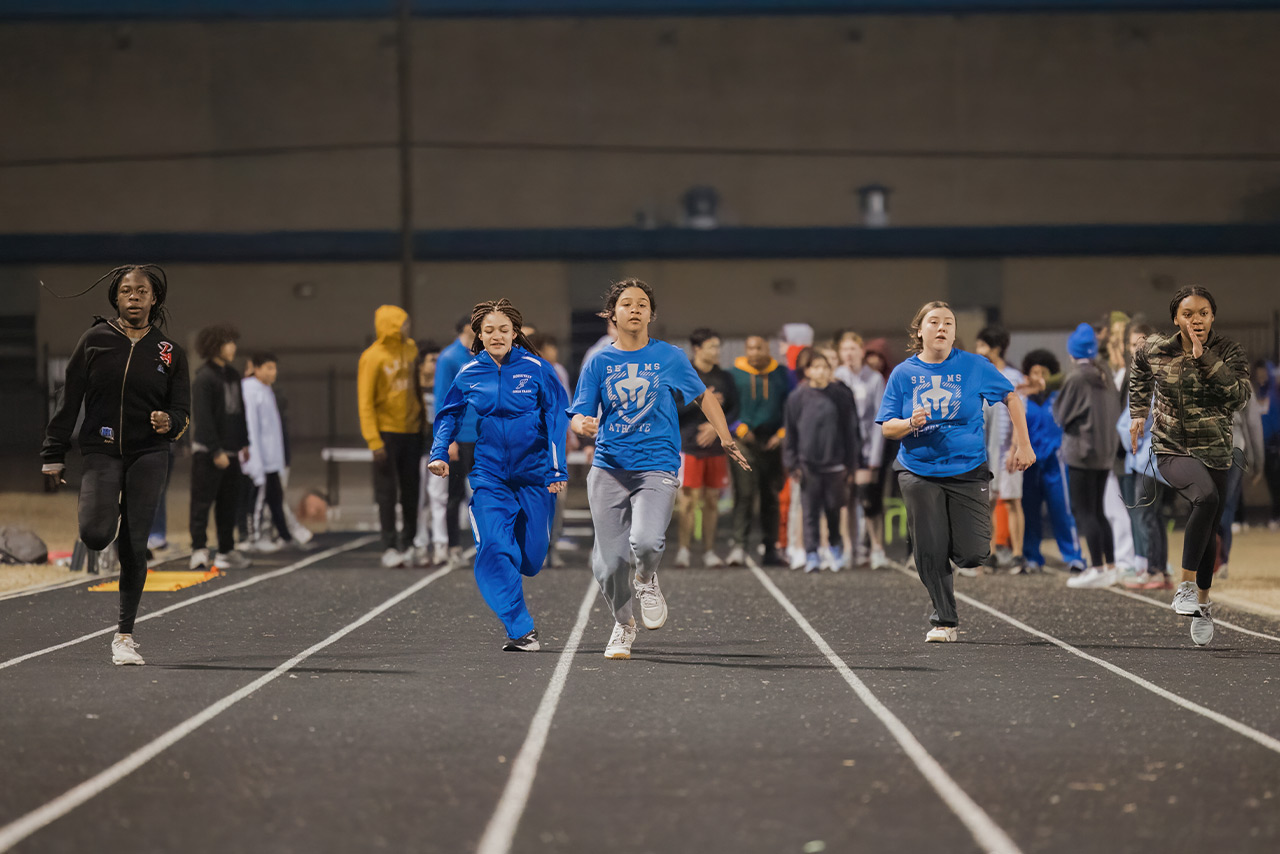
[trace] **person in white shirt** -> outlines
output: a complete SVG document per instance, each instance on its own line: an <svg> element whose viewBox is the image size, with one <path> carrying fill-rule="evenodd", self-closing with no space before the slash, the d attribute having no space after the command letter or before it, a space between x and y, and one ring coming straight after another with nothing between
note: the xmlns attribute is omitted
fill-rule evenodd
<svg viewBox="0 0 1280 854"><path fill-rule="evenodd" d="M286 465L283 426L276 398L272 389L278 374L278 360L273 353L260 352L252 355L253 373L241 380L249 438L250 455L244 466L245 474L251 478L257 490L250 520L250 531L257 551L273 551L279 548L262 529L263 506L270 511L272 522L281 541L289 545L295 541L284 510L282 474Z"/></svg>
<svg viewBox="0 0 1280 854"><path fill-rule="evenodd" d="M883 461L885 438L874 422L885 391L885 380L882 374L866 364L863 338L854 331L843 331L836 338L840 365L835 372L835 378L846 385L854 394L860 425L862 467L854 473L854 489L850 491L849 518L850 538L854 542L849 554L855 565L862 562L859 553L862 547L861 529L865 528L870 542L870 568L883 569L890 565L884 550L883 501L883 484L878 471Z"/></svg>

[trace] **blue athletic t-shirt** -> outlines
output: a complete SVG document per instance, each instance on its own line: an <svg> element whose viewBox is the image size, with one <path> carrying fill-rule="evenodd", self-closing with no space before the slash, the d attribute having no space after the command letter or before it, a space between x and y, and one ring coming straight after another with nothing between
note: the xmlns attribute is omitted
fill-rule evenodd
<svg viewBox="0 0 1280 854"><path fill-rule="evenodd" d="M915 408L923 406L930 411L925 427L903 436L897 460L907 470L920 476L941 477L960 475L987 464L982 400L995 404L1001 402L1015 387L987 358L953 348L951 355L941 364L927 364L916 355L895 367L889 378L876 421L880 423L899 418L910 419Z"/></svg>
<svg viewBox="0 0 1280 854"><path fill-rule="evenodd" d="M680 464L680 444L678 406L692 401L704 393L706 387L683 350L665 342L651 338L647 346L635 351L623 351L615 345L604 348L583 367L569 413L600 418L593 465L600 468L631 471L678 471Z"/></svg>

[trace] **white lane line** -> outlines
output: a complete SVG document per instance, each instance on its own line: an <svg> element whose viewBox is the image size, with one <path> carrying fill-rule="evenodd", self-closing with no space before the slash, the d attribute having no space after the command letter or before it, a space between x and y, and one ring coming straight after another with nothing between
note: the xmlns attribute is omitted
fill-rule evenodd
<svg viewBox="0 0 1280 854"><path fill-rule="evenodd" d="M1280 636L1271 635L1242 627L1220 618L1214 614L1214 622L1216 626L1223 627L1243 634L1273 641L1280 642ZM1106 588L1109 592L1169 611L1169 605L1159 601L1127 590L1115 587Z"/></svg>
<svg viewBox="0 0 1280 854"><path fill-rule="evenodd" d="M243 581L177 603L136 618L139 623L165 615L172 612L264 581L291 573L322 560L361 547L377 540L379 535L368 535L343 545L317 553L295 563L274 571L251 577ZM117 627L113 625L68 641L10 659L0 663L0 671L28 660L58 651L115 632Z"/></svg>
<svg viewBox="0 0 1280 854"><path fill-rule="evenodd" d="M859 698L890 732L929 784L966 827L983 851L998 854L1020 854L1020 848L990 817L947 773L907 728L870 690L853 672L766 574L751 561L749 568L765 588L784 608L855 692Z"/></svg>
<svg viewBox="0 0 1280 854"><path fill-rule="evenodd" d="M126 777L170 747L217 716L295 667L311 656L338 641L449 572L451 568L445 567L421 579L330 636L308 648L237 691L224 697L98 774L37 809L0 829L0 852L6 851L35 832L62 817Z"/></svg>
<svg viewBox="0 0 1280 854"><path fill-rule="evenodd" d="M510 851L519 822L526 806L537 771L537 767L548 737L551 724L567 680L574 656L579 646L590 616L592 606L599 594L599 586L593 577L580 606L576 622L567 642L558 659L555 671L531 722L525 741L512 766L510 777L496 808L479 843L477 854L506 854Z"/></svg>
<svg viewBox="0 0 1280 854"><path fill-rule="evenodd" d="M956 593L957 599L992 615L1027 633L1047 641L1070 653L1095 664L1169 701L1182 708L1207 718L1235 732L1276 753L1280 753L1280 740L1220 713L1180 696L1118 666L1078 649L1070 644L1018 620L965 594Z"/></svg>

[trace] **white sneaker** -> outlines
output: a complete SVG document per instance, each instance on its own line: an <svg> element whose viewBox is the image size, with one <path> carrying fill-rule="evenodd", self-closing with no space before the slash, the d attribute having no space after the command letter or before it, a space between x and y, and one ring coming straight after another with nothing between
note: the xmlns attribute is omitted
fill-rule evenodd
<svg viewBox="0 0 1280 854"><path fill-rule="evenodd" d="M808 554L801 548L788 548L789 567L793 570L805 569L808 562Z"/></svg>
<svg viewBox="0 0 1280 854"><path fill-rule="evenodd" d="M707 550L704 554L703 559L704 567L709 568L718 568L725 565L725 561L720 558L713 550Z"/></svg>
<svg viewBox="0 0 1280 854"><path fill-rule="evenodd" d="M1199 606L1191 621L1190 634L1193 641L1197 646L1204 646L1212 640L1214 633L1214 623L1212 617L1212 603L1206 603Z"/></svg>
<svg viewBox="0 0 1280 854"><path fill-rule="evenodd" d="M432 549L432 563L437 566L446 564L449 558L447 546L443 543L436 543Z"/></svg>
<svg viewBox="0 0 1280 854"><path fill-rule="evenodd" d="M1112 586L1115 582L1115 571L1105 569L1101 567L1090 567L1083 572L1072 576L1067 582L1067 586L1074 589L1101 588Z"/></svg>
<svg viewBox="0 0 1280 854"><path fill-rule="evenodd" d="M237 551L233 551L229 553L217 552L213 562L213 568L226 570L224 569L240 570L249 568L253 562L241 552Z"/></svg>
<svg viewBox="0 0 1280 854"><path fill-rule="evenodd" d="M402 567L426 566L426 550L414 547L410 547L402 552Z"/></svg>
<svg viewBox="0 0 1280 854"><path fill-rule="evenodd" d="M888 568L890 565L886 553L882 550L872 550L870 557L870 568L873 570L880 570Z"/></svg>
<svg viewBox="0 0 1280 854"><path fill-rule="evenodd" d="M1175 593L1171 606L1175 613L1181 616L1191 617L1196 615L1199 609L1198 597L1195 584L1189 581L1185 581L1180 583Z"/></svg>
<svg viewBox="0 0 1280 854"><path fill-rule="evenodd" d="M640 600L642 621L647 629L654 630L661 628L665 624L668 614L668 609L663 595L660 590L656 574L648 584L641 582L638 576L633 579L637 596Z"/></svg>
<svg viewBox="0 0 1280 854"><path fill-rule="evenodd" d="M746 555L744 550L740 546L735 546L729 553L724 563L729 566L746 566Z"/></svg>
<svg viewBox="0 0 1280 854"><path fill-rule="evenodd" d="M209 569L210 564L210 553L208 549L197 549L192 552L189 562L189 570Z"/></svg>
<svg viewBox="0 0 1280 854"><path fill-rule="evenodd" d="M686 568L691 566L691 554L689 548L685 547L680 547L674 561L674 566L678 568Z"/></svg>
<svg viewBox="0 0 1280 854"><path fill-rule="evenodd" d="M253 542L249 551L261 554L271 554L279 551L283 548L283 543L273 539L263 538Z"/></svg>
<svg viewBox="0 0 1280 854"><path fill-rule="evenodd" d="M606 658L618 660L625 660L631 658L631 647L637 635L637 627L633 624L629 625L616 622L613 632L604 652Z"/></svg>
<svg viewBox="0 0 1280 854"><path fill-rule="evenodd" d="M396 549L392 548L385 550L380 560L381 566L385 568L397 568L403 565L404 561L404 553Z"/></svg>
<svg viewBox="0 0 1280 854"><path fill-rule="evenodd" d="M1224 563L1219 566L1219 568L1216 577L1224 580L1228 578L1228 564Z"/></svg>
<svg viewBox="0 0 1280 854"><path fill-rule="evenodd" d="M145 665L144 659L135 651L140 645L133 641L131 634L125 634L115 633L111 644L112 660L114 665Z"/></svg>
<svg viewBox="0 0 1280 854"><path fill-rule="evenodd" d="M926 634L926 642L956 642L958 638L958 633L956 627L951 627L935 626Z"/></svg>

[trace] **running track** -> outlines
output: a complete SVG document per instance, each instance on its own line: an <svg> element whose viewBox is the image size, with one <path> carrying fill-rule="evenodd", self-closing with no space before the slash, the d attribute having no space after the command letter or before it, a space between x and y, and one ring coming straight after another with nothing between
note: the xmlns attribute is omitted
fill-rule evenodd
<svg viewBox="0 0 1280 854"><path fill-rule="evenodd" d="M369 540L327 537L320 553L263 559L255 568L177 593L146 595L136 633L147 667L113 668L107 650L115 597L72 586L0 602L0 849L30 852L635 852L1135 852L1280 850L1280 623L1226 610L1211 648L1193 649L1186 621L1140 597L1063 588L1061 577L960 579L962 644L925 645L926 596L918 581L899 572L805 575L782 570L664 570L660 575L672 613L664 630L640 633L631 662L608 662L600 654L612 626L584 566L546 571L526 587L545 648L532 656L499 652L501 632L479 598L469 571L384 570Z"/></svg>

